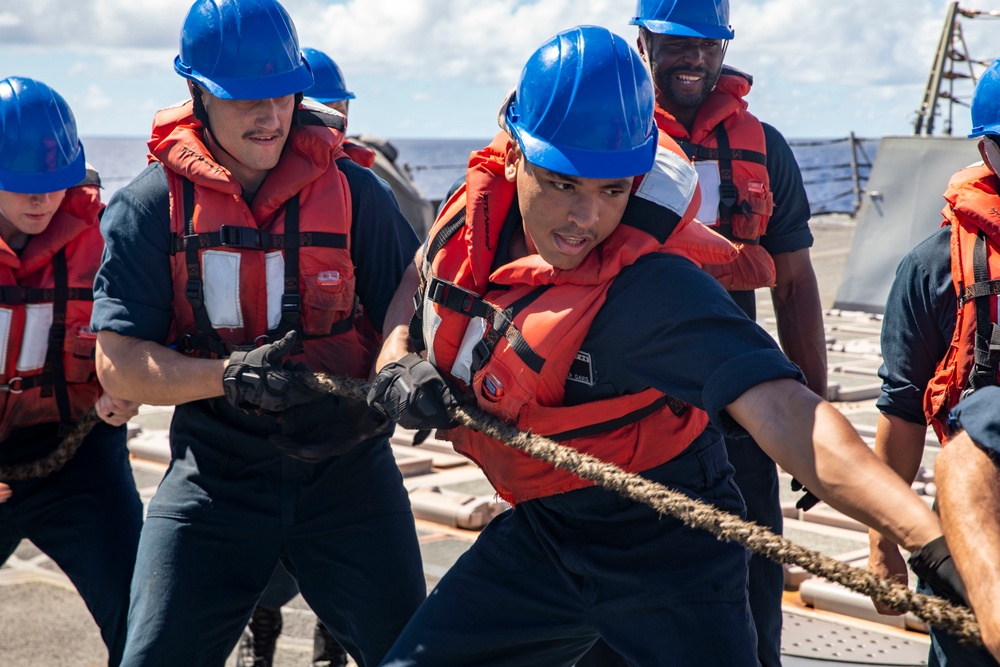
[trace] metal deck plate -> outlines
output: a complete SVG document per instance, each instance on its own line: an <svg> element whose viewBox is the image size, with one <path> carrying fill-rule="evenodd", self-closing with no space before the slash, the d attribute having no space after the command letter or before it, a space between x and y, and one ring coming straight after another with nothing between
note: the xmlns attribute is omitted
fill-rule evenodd
<svg viewBox="0 0 1000 667"><path fill-rule="evenodd" d="M927 665L929 641L910 640L902 636L816 618L785 610L784 615L781 652L783 666L788 667L829 667L852 665L918 667Z"/></svg>
<svg viewBox="0 0 1000 667"><path fill-rule="evenodd" d="M799 545L820 552L825 555L835 557L841 554L857 551L868 547L867 533L857 533L857 538L853 539L848 533L841 534L823 530L809 530L813 526L806 525L798 527L793 527L785 525L784 536Z"/></svg>

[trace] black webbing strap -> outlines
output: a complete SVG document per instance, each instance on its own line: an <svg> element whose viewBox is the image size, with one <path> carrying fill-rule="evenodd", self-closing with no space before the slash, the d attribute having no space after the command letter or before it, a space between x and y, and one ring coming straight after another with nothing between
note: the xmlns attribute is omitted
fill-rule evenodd
<svg viewBox="0 0 1000 667"><path fill-rule="evenodd" d="M201 337L208 337L221 344L222 341L212 324L205 305L203 279L198 244L190 243L185 245L184 250L188 278L185 289L185 295L192 309L196 327ZM188 179L183 179L183 211L187 236L194 236L194 183ZM196 351L195 347L189 351ZM206 350L196 350L202 352Z"/></svg>
<svg viewBox="0 0 1000 667"><path fill-rule="evenodd" d="M720 228L729 227L727 235L725 231L719 232L732 239L731 219L739 199L739 193L733 180L732 153L728 136L724 126L721 122L715 129L720 154L719 161L720 184L719 189L720 198L719 209Z"/></svg>
<svg viewBox="0 0 1000 667"><path fill-rule="evenodd" d="M993 292L989 287L990 280L986 236L985 232L980 229L974 246L973 259L974 283L970 286L974 301L976 318L974 361L968 380L967 389L974 391L997 383L997 374L1000 363L1000 327L993 321L991 304Z"/></svg>
<svg viewBox="0 0 1000 667"><path fill-rule="evenodd" d="M281 297L280 324L268 334L276 339L283 337L288 331L299 328L302 310L301 297L299 291L299 273L300 259L299 248L300 208L299 195L295 194L285 205L284 234L285 245L284 254L284 291Z"/></svg>
<svg viewBox="0 0 1000 667"><path fill-rule="evenodd" d="M466 220L466 210L463 206L460 212L444 225L434 237L426 240L424 248L424 266L430 267L434 257L449 240L464 227ZM423 308L424 294L427 288L427 280L429 276L425 276L421 266L420 275L420 284L413 297L414 305L414 310L408 325L408 333L411 343L417 351L424 351L426 347L423 337Z"/></svg>
<svg viewBox="0 0 1000 667"><path fill-rule="evenodd" d="M7 305L21 305L35 303L44 303L55 302L55 288L35 288L9 285L0 287L0 304ZM66 287L66 300L93 301L93 292L91 288L72 288Z"/></svg>
<svg viewBox="0 0 1000 667"><path fill-rule="evenodd" d="M432 262L437 253L458 231L464 227L466 220L466 211L464 207L462 210L446 223L430 242L427 249L424 260L428 265Z"/></svg>
<svg viewBox="0 0 1000 667"><path fill-rule="evenodd" d="M522 361L536 373L540 372L546 360L533 350L513 323L516 315L547 291L552 285L545 285L533 290L507 308L502 310L483 299L475 293L436 277L426 286L424 298L455 312L470 318L481 317L491 325L485 334L483 339L477 343L473 351L473 362L472 367L474 372L483 366L502 336L506 338L511 347Z"/></svg>
<svg viewBox="0 0 1000 667"><path fill-rule="evenodd" d="M766 154L756 151L744 149L729 150L725 155L719 147L709 147L678 139L677 143L691 162L727 159L735 161L744 161L766 166L767 162Z"/></svg>
<svg viewBox="0 0 1000 667"><path fill-rule="evenodd" d="M209 232L173 237L171 250L173 254L184 252L192 245L199 249L222 247L245 249L274 250L286 249L288 242L288 234L273 235L265 231L249 227L223 225L218 232ZM299 247L313 246L340 249L347 249L347 234L320 232L298 233L295 245Z"/></svg>
<svg viewBox="0 0 1000 667"><path fill-rule="evenodd" d="M491 326L473 349L472 370L473 374L483 367L491 355L501 337L505 338L511 348L524 364L536 374L541 373L546 360L533 350L513 323L517 315L551 288L551 285L543 285L527 294L503 310L485 302L490 310L490 316L486 317Z"/></svg>
<svg viewBox="0 0 1000 667"><path fill-rule="evenodd" d="M421 283L413 294L413 313L408 324L408 336L411 344L416 352L426 351L426 347L423 336L423 287Z"/></svg>
<svg viewBox="0 0 1000 667"><path fill-rule="evenodd" d="M1000 295L1000 279L994 279L979 283L975 283L966 287L959 299L959 305L964 305L968 300L986 296L996 296Z"/></svg>
<svg viewBox="0 0 1000 667"><path fill-rule="evenodd" d="M63 360L63 351L65 343L68 294L68 270L65 250L61 249L53 258L53 267L55 284L53 306L53 317L48 338L48 345L43 372L51 377L51 385L42 385L42 396L47 396L54 392L61 423L67 425L72 423L72 416Z"/></svg>
<svg viewBox="0 0 1000 667"><path fill-rule="evenodd" d="M655 413L665 406L669 406L672 412L678 417L682 416L687 410L687 405L682 402L664 394L648 405L632 412L613 419L558 433L544 436L557 442L561 442L572 439L586 437L609 432L639 421Z"/></svg>

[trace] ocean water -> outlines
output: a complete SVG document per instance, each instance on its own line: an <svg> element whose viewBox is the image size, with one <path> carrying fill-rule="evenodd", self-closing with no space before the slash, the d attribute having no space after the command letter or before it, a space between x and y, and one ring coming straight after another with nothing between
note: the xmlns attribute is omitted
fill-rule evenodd
<svg viewBox="0 0 1000 667"><path fill-rule="evenodd" d="M792 149L800 166L814 213L854 211L854 196L850 165L851 159L851 145L847 138L791 140ZM463 172L471 152L489 143L489 139L391 139L400 154L396 162L409 170L418 186L427 198L434 200L443 198L452 184ZM147 163L145 138L132 137L110 138L83 138L87 158L100 172L104 189L103 196L107 202L115 191L125 185L144 169ZM869 162L874 159L879 140L862 140L858 154L858 162ZM869 169L861 165L858 171L864 185Z"/></svg>

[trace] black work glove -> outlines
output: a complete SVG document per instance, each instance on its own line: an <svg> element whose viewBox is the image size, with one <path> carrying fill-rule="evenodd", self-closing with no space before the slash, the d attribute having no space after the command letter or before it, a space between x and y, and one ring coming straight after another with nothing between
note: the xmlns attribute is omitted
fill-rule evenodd
<svg viewBox="0 0 1000 667"><path fill-rule="evenodd" d="M325 403L320 407L329 413L329 418L323 420L320 436L313 435L277 434L269 436L268 440L290 457L307 462L314 463L335 456L342 455L359 444L374 437L388 435L392 430L392 423L362 401L349 399L342 397L334 397L334 403L329 406Z"/></svg>
<svg viewBox="0 0 1000 667"><path fill-rule="evenodd" d="M419 430L452 428L458 424L449 415L448 409L458 405L447 381L432 364L414 352L395 362L389 363L380 371L373 383L367 398L369 405L391 420L406 428Z"/></svg>
<svg viewBox="0 0 1000 667"><path fill-rule="evenodd" d="M800 497L796 503L795 507L803 511L808 511L822 501L802 485L797 479L793 478L791 482L791 487L793 491L803 491L804 495Z"/></svg>
<svg viewBox="0 0 1000 667"><path fill-rule="evenodd" d="M223 385L225 397L232 406L245 411L261 411L271 413L279 413L291 407L318 400L327 394L311 388L297 373L308 372L304 365L291 363L286 358L291 352L296 342L296 334L291 330L279 341L256 348L247 352L233 352L230 356L230 361L223 374Z"/></svg>
<svg viewBox="0 0 1000 667"><path fill-rule="evenodd" d="M911 569L924 581L939 591L950 601L957 604L968 605L967 598L967 592L955 565L944 537L944 535L929 542L912 553L908 560Z"/></svg>

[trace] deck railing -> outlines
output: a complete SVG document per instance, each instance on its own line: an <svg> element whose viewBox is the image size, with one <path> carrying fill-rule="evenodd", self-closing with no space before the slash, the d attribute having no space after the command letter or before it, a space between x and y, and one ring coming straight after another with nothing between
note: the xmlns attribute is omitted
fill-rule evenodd
<svg viewBox="0 0 1000 667"><path fill-rule="evenodd" d="M809 200L812 214L844 213L856 215L864 196L873 160L868 151L877 145L877 139L857 138L853 132L846 137L817 140L792 140L788 141L798 161Z"/></svg>
<svg viewBox="0 0 1000 667"><path fill-rule="evenodd" d="M877 139L857 138L852 131L848 137L814 140L793 140L789 141L800 167L812 214L844 213L855 216L864 196L872 163L869 151L877 148ZM412 177L418 172L429 170L454 172L457 178L465 168L464 164L406 164L402 166ZM431 200L436 208L441 200Z"/></svg>

